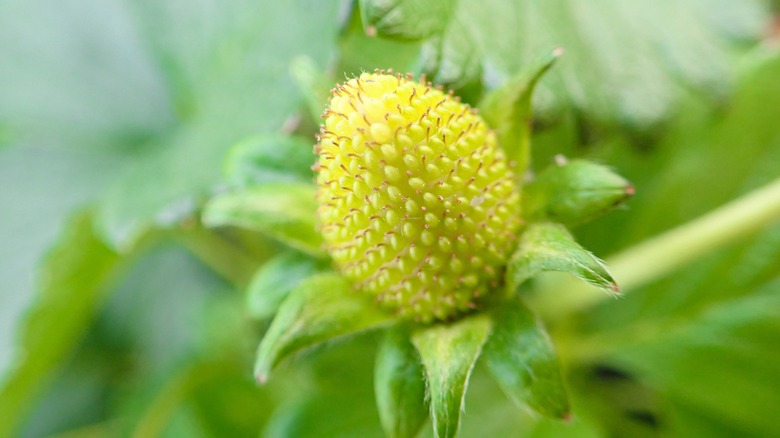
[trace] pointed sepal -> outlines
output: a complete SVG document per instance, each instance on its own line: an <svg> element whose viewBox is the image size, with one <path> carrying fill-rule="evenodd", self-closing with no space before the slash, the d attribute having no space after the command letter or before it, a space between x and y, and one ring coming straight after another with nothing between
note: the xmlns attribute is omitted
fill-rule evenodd
<svg viewBox="0 0 780 438"><path fill-rule="evenodd" d="M541 222L529 225L521 236L518 248L512 256L507 269L506 283L509 291L516 291L519 285L537 274L547 271L560 271L569 273L608 292L615 293L619 291L619 287L601 260L578 244L564 226L557 223Z"/></svg>
<svg viewBox="0 0 780 438"><path fill-rule="evenodd" d="M563 49L557 48L544 56L531 68L508 80L505 84L489 93L479 105L480 113L492 128L497 132L499 143L504 149L510 162L515 164L516 174L524 175L530 163L530 139L532 115L531 105L533 92L537 83L563 53Z"/></svg>
<svg viewBox="0 0 780 438"><path fill-rule="evenodd" d="M562 161L545 170L533 181L524 187L523 212L529 220L548 220L569 225L577 225L591 220L622 204L634 194L634 185L608 167L585 160Z"/></svg>
<svg viewBox="0 0 780 438"><path fill-rule="evenodd" d="M388 332L378 352L375 371L375 389L377 405L382 426L388 438L415 438L428 416L428 412L425 402L425 381L423 368L419 354L411 343L408 330L400 327Z"/></svg>
<svg viewBox="0 0 780 438"><path fill-rule="evenodd" d="M317 204L315 197L316 187L310 184L300 183L269 183L219 195L213 198L206 204L202 217L203 223L208 227L235 226L261 232L294 248L315 256L324 256L322 237L316 230L315 215Z"/></svg>
<svg viewBox="0 0 780 438"><path fill-rule="evenodd" d="M282 360L291 354L333 339L388 325L393 321L393 316L382 311L371 301L361 294L355 292L349 282L340 275L333 273L325 273L313 276L302 282L284 301L259 346L255 366L255 374L257 381L264 384L270 371Z"/></svg>
<svg viewBox="0 0 780 438"><path fill-rule="evenodd" d="M505 393L518 405L527 406L544 415L556 418L564 419L569 416L570 406L568 395L565 389L558 359L551 342L545 330L529 309L517 298L511 298L493 311L494 328L485 346L484 356L489 369Z"/></svg>
<svg viewBox="0 0 780 438"><path fill-rule="evenodd" d="M465 318L450 324L440 324L420 329L413 334L412 342L420 354L425 370L434 435L438 438L446 438L453 437L457 434L466 391L471 373L491 329L491 321L487 315L483 314Z"/></svg>

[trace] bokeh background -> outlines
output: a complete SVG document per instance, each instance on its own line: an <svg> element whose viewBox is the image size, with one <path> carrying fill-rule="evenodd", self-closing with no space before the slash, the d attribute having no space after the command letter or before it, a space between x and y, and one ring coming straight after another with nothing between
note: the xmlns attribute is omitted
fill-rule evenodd
<svg viewBox="0 0 780 438"><path fill-rule="evenodd" d="M762 0L592 1L508 0L421 2L298 0L4 0L0 2L0 436L381 436L371 389L373 334L312 353L285 366L270 385L258 389L251 377L252 355L273 311L254 304L249 284L255 271L273 256L287 256L286 277L303 277L315 269L310 261L269 239L240 229L208 230L198 224L198 207L236 181L232 146L247 139L279 145L306 163L318 121L308 114L325 106L321 91L360 71L384 68L420 73L453 88L471 104L554 48L563 47L566 54L540 85L535 98L534 164L540 170L556 155L583 156L609 164L635 183L638 193L625 209L574 231L584 245L603 257L698 216L780 176L780 3ZM478 369L467 402L463 436L780 436L776 415L780 398L780 230L776 225L755 236L717 251L671 275L573 318L565 332L554 332L575 401L575 419L567 424L548 422L517 410ZM400 3L389 14L371 17L359 9Z"/></svg>

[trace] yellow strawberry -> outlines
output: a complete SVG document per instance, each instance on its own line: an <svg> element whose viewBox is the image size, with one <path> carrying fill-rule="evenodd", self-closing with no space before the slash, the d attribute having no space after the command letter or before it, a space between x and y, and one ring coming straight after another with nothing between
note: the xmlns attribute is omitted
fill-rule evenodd
<svg viewBox="0 0 780 438"><path fill-rule="evenodd" d="M520 221L520 196L515 177L503 152L496 142L496 136L472 108L428 83L415 81L412 77L377 72L373 74L365 73L335 88L316 149L318 155L318 218L327 248L340 270L361 291L374 295L383 306L418 321L444 320L477 306L476 300L500 282L500 273L515 243Z"/></svg>

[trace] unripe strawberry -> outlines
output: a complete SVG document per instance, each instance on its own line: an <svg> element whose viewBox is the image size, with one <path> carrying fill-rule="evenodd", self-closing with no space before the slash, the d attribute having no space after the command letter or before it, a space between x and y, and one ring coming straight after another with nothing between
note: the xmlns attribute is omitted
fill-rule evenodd
<svg viewBox="0 0 780 438"><path fill-rule="evenodd" d="M515 233L519 226L519 194L514 176L501 149L497 146L495 135L473 109L428 83L414 81L411 77L378 73L365 73L335 88L316 149L319 153L318 178L319 221L327 248L341 271L358 289L372 294L386 307L397 311L403 316L425 322L446 319L475 306L474 300L498 283L500 272L516 239Z"/></svg>

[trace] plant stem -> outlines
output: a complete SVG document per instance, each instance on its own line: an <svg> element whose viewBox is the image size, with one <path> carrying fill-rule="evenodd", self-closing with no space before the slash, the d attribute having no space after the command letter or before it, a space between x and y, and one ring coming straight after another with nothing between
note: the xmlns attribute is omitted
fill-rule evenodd
<svg viewBox="0 0 780 438"><path fill-rule="evenodd" d="M248 284L253 274L262 261L255 258L245 250L227 239L214 230L206 229L197 226L193 228L179 231L174 235L182 245L192 252L198 259L219 275L239 287L243 287Z"/></svg>
<svg viewBox="0 0 780 438"><path fill-rule="evenodd" d="M780 177L770 183L698 218L639 244L607 259L607 265L624 293L663 277L683 267L700 257L728 244L739 241L759 231L780 219ZM583 310L608 298L607 294L584 283L568 278L564 280L547 283L532 297L532 303L544 317L556 320L572 312Z"/></svg>

